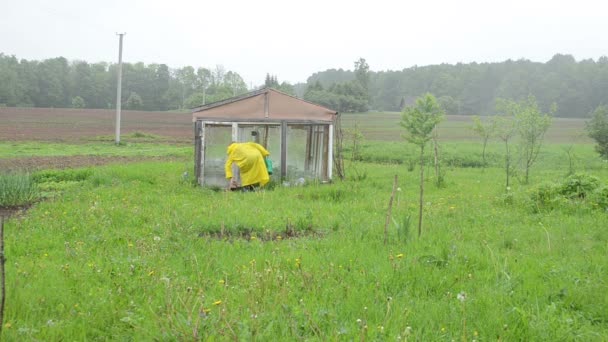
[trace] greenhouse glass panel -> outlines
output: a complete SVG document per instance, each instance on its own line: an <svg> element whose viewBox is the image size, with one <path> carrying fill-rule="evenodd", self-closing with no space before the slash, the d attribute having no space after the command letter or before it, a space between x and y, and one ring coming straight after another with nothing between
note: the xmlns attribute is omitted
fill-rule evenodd
<svg viewBox="0 0 608 342"><path fill-rule="evenodd" d="M204 129L204 135L203 184L207 186L216 187L225 187L227 184L224 167L226 160L226 151L228 146L232 141L232 127L227 125L217 125L205 124Z"/></svg>

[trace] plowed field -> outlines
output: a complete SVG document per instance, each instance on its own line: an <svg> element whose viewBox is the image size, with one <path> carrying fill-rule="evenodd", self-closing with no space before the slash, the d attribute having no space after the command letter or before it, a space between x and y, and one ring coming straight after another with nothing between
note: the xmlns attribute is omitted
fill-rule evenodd
<svg viewBox="0 0 608 342"><path fill-rule="evenodd" d="M116 110L93 109L33 108L18 108L6 107L0 109L0 140L53 141L59 141L74 142L92 140L102 136L114 136ZM166 137L168 141L183 142L192 141L193 127L190 112L164 112L122 111L121 133L143 132Z"/></svg>

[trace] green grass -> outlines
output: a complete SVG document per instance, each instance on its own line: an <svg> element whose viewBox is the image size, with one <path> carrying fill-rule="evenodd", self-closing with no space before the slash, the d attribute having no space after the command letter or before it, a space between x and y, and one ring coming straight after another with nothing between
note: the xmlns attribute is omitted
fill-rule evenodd
<svg viewBox="0 0 608 342"><path fill-rule="evenodd" d="M110 142L106 142L79 144L71 144L44 142L0 142L0 158L17 158L42 156L49 157L86 155L91 156L191 156L192 147L189 145L172 145L160 143L134 142L129 142L117 146Z"/></svg>
<svg viewBox="0 0 608 342"><path fill-rule="evenodd" d="M466 122L449 122L441 147L446 186L435 188L431 164L427 167L423 236L417 237L418 170L416 150L399 140L398 114L386 113L388 120L365 116L362 162L346 161L348 178L333 184L296 187L275 186L273 190L253 193L230 193L197 187L182 175L193 170L192 162L149 162L82 169L38 171L31 177L48 196L21 216L9 219L5 225L7 265L7 300L2 337L6 341L53 340L400 340L434 341L467 340L536 341L555 340L608 341L608 228L608 164L596 155L591 144L579 138L582 126L560 122L532 169L529 186L515 179L510 189L504 190L503 145L493 141L488 148L486 168L482 168L480 143L467 133ZM174 155L192 158L192 146L175 146L152 143L132 143L117 147L105 142L79 145L0 142L0 159L26 156L113 155ZM400 179L388 233L388 244L383 244L386 213L395 173ZM591 195L579 196L579 189L587 189ZM572 172L583 173L568 179Z"/></svg>
<svg viewBox="0 0 608 342"><path fill-rule="evenodd" d="M571 340L600 341L608 339L607 213L583 201L551 210L537 211L527 200L531 187L515 183L509 196L503 191L501 168L452 168L446 176L446 188L437 189L428 178L422 238L416 237L414 226L407 237L398 237L395 225L391 223L388 245L382 244L385 216L394 173L399 175L400 189L392 215L398 220L409 214L417 221L417 172L408 172L403 165L357 164L359 171L368 175L365 180L338 182L331 185L282 188L256 193L225 193L194 187L181 174L191 169L190 163L168 162L99 167L84 180L51 201L40 202L23 217L6 223L7 275L7 304L3 334L4 340L232 340L358 340L453 340ZM252 239L200 237L202 233L222 230L229 232L250 231ZM537 179L564 181L563 171L547 167L537 170ZM289 240L284 234L286 225L303 232L312 228L317 234ZM604 185L608 179L608 167L592 169ZM283 235L281 239L263 241L271 233ZM460 302L457 295L466 293L466 301Z"/></svg>
<svg viewBox="0 0 608 342"><path fill-rule="evenodd" d="M29 204L39 198L39 192L37 187L30 174L14 173L0 173L0 207L14 207Z"/></svg>
<svg viewBox="0 0 608 342"><path fill-rule="evenodd" d="M354 113L356 114L345 113L341 115L342 123L344 129L351 129L357 123L366 140L377 141L401 141L404 130L400 125L401 113L395 112L373 112L369 113ZM585 120L581 119L553 118L551 126L546 135L546 141L550 143L569 144L586 144L594 142L586 136L585 127ZM438 127L438 135L440 140L445 142L462 141L476 142L481 141L471 128L473 125L472 116L452 115L447 115L445 119Z"/></svg>

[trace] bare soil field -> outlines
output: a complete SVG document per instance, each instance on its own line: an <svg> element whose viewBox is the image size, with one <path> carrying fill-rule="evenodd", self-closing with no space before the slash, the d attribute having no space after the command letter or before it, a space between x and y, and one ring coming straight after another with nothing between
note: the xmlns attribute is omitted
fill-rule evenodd
<svg viewBox="0 0 608 342"><path fill-rule="evenodd" d="M94 109L34 108L25 108L3 107L0 111L0 140L21 141L61 141L73 143L95 140L102 136L113 136L115 132L115 110ZM121 133L143 132L165 137L168 142L192 142L193 130L190 112L157 112L135 111L123 111L121 117Z"/></svg>
<svg viewBox="0 0 608 342"><path fill-rule="evenodd" d="M97 140L101 137L112 140L115 133L115 110L105 109L27 108L0 107L0 140L19 141L51 141L76 143ZM161 136L168 143L190 143L193 138L193 126L190 112L166 112L122 111L121 134L140 132ZM342 115L343 128L352 128L356 122L367 140L398 141L402 140L403 129L399 125L400 113L359 113ZM584 132L585 119L554 118L553 123L546 136L548 142L557 143L588 143L592 142ZM479 140L469 127L473 124L470 116L450 115L440 127L440 140Z"/></svg>

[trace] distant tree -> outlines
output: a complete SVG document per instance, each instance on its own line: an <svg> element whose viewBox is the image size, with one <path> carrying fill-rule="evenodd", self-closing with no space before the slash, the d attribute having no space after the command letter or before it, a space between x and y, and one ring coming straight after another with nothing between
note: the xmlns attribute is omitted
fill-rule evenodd
<svg viewBox="0 0 608 342"><path fill-rule="evenodd" d="M79 96L75 96L77 97L72 98L72 108L85 108L86 106L85 102L83 98Z"/></svg>
<svg viewBox="0 0 608 342"><path fill-rule="evenodd" d="M275 89L279 87L279 83L277 79L276 75L271 75L267 73L266 76L264 86L270 88L275 88Z"/></svg>
<svg viewBox="0 0 608 342"><path fill-rule="evenodd" d="M411 107L407 107L403 110L400 124L407 132L405 139L412 144L417 145L420 149L420 178L419 207L418 235L421 236L422 226L422 219L424 191L424 153L426 145L432 138L432 132L443 119L445 114L443 110L439 105L435 97L432 94L428 93L421 97L417 98L415 106Z"/></svg>
<svg viewBox="0 0 608 342"><path fill-rule="evenodd" d="M185 108L194 108L200 106L205 105L206 95L205 93L200 93L196 92L198 93L194 93L188 97L185 101Z"/></svg>
<svg viewBox="0 0 608 342"><path fill-rule="evenodd" d="M305 92L304 99L307 101L318 104L322 106L342 112L339 108L340 104L340 96L325 90L310 90L310 89Z"/></svg>
<svg viewBox="0 0 608 342"><path fill-rule="evenodd" d="M198 92L202 94L202 102L196 105L197 106L206 104L206 93L207 89L211 83L212 78L211 71L205 68L198 68L196 75L196 83L195 81L196 86L195 88Z"/></svg>
<svg viewBox="0 0 608 342"><path fill-rule="evenodd" d="M18 96L19 98L18 92L19 76L17 72L18 60L13 56L5 56L0 52L0 104L3 104L7 106L16 106L19 101Z"/></svg>
<svg viewBox="0 0 608 342"><path fill-rule="evenodd" d="M213 85L208 88L206 96L206 103L210 103L224 100L233 97L233 89L227 84L222 84L218 85Z"/></svg>
<svg viewBox="0 0 608 342"><path fill-rule="evenodd" d="M441 106L447 114L456 115L454 114L459 114L459 106L458 101L453 98L454 97L444 95L439 98L438 101Z"/></svg>
<svg viewBox="0 0 608 342"><path fill-rule="evenodd" d="M225 75L224 81L224 85L228 87L232 90L232 96L236 96L247 92L247 87L241 76L237 73L233 71L228 71Z"/></svg>
<svg viewBox="0 0 608 342"><path fill-rule="evenodd" d="M143 102L142 98L136 93L135 92L131 92L127 100L126 105L127 109L136 110L136 109L140 109L142 108L144 103Z"/></svg>
<svg viewBox="0 0 608 342"><path fill-rule="evenodd" d="M354 71L356 80L362 87L365 91L367 96L367 92L369 89L370 83L370 79L369 66L364 58L359 58L355 63Z"/></svg>
<svg viewBox="0 0 608 342"><path fill-rule="evenodd" d="M211 85L217 87L224 83L225 73L226 75L226 70L224 66L222 65L216 65L216 66L211 74Z"/></svg>
<svg viewBox="0 0 608 342"><path fill-rule="evenodd" d="M477 116L473 116L473 125L472 130L478 135L482 138L483 144L482 156L482 160L484 167L487 165L486 156L486 149L489 139L494 136L497 126L497 121L493 119L486 118L482 120Z"/></svg>
<svg viewBox="0 0 608 342"><path fill-rule="evenodd" d="M592 114L591 120L587 122L586 127L589 136L597 142L595 148L602 158L608 159L608 106L605 105L601 105L596 108Z"/></svg>
<svg viewBox="0 0 608 342"><path fill-rule="evenodd" d="M174 70L174 77L175 81L170 83L173 87L172 88L178 87L178 89L173 90L173 92L179 94L180 103L179 107L184 108L185 104L185 100L195 91L197 83L197 75L194 68L190 66L187 66L180 69Z"/></svg>
<svg viewBox="0 0 608 342"><path fill-rule="evenodd" d="M69 106L68 97L68 82L69 68L68 61L62 57L45 60L38 65L37 73L38 75L38 84L40 91L36 105L44 107L65 107Z"/></svg>
<svg viewBox="0 0 608 342"><path fill-rule="evenodd" d="M515 113L516 127L519 137L519 152L525 176L524 181L527 185L529 181L529 175L530 169L536 160L541 148L544 136L551 124L551 115L557 111L556 106L552 107L551 114L542 113L538 106L536 100L533 96L529 96L527 100L520 102L518 106L513 107L518 109Z"/></svg>
<svg viewBox="0 0 608 342"><path fill-rule="evenodd" d="M267 73L266 76L265 80L264 87L276 89L277 90L293 96L297 96L295 90L293 86L287 82L283 81L280 84L276 75L271 75Z"/></svg>
<svg viewBox="0 0 608 342"><path fill-rule="evenodd" d="M167 93L170 87L170 83L171 77L169 69L167 65L163 64L158 65L150 65L149 67L153 69L154 74L153 78L152 95L152 105L147 107L150 108L148 109L166 111L169 107L169 100L167 96Z"/></svg>

